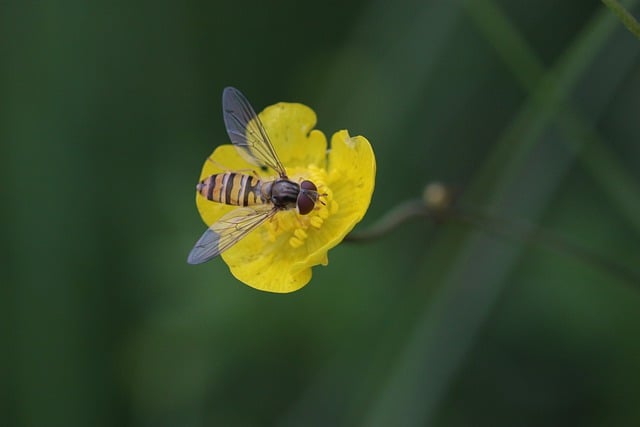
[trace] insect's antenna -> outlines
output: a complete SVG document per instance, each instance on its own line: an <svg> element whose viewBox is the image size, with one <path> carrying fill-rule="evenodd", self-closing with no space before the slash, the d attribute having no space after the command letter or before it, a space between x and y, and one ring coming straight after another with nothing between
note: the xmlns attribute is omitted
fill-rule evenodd
<svg viewBox="0 0 640 427"><path fill-rule="evenodd" d="M309 190L305 190L306 193L312 196L313 196L314 200L319 202L323 205L326 206L326 202L321 199L323 197L327 197L328 195L328 193L320 193L317 191Z"/></svg>

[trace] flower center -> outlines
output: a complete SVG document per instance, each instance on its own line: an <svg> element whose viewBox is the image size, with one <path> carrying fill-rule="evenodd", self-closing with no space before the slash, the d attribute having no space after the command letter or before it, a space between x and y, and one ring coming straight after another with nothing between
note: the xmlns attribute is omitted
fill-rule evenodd
<svg viewBox="0 0 640 427"><path fill-rule="evenodd" d="M293 209L285 211L279 212L266 224L269 240L273 242L280 239L288 239L289 246L297 248L303 245L311 233L320 229L325 221L339 209L338 204L333 198L332 190L326 185L327 179L327 174L325 170L313 165L311 165L306 168L298 168L292 171L290 178L293 181L300 182L305 179L311 181L316 185L319 197L315 204L314 208L308 215L300 215Z"/></svg>

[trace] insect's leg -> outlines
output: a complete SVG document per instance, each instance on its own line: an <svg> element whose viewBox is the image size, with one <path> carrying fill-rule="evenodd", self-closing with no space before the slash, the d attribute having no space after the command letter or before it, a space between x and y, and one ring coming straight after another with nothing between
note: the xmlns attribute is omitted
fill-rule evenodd
<svg viewBox="0 0 640 427"><path fill-rule="evenodd" d="M211 157L213 156L209 156L207 159L207 161L211 162L214 166L224 172L228 172L232 170L228 168L218 162Z"/></svg>

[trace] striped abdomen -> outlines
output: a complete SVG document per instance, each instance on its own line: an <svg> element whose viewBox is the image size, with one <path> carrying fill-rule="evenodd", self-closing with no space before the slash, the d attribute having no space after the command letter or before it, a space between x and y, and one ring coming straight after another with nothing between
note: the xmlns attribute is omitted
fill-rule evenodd
<svg viewBox="0 0 640 427"><path fill-rule="evenodd" d="M262 181L250 175L231 172L212 175L197 184L197 191L204 197L209 200L221 203L238 206L248 206L268 203L267 199L262 193Z"/></svg>

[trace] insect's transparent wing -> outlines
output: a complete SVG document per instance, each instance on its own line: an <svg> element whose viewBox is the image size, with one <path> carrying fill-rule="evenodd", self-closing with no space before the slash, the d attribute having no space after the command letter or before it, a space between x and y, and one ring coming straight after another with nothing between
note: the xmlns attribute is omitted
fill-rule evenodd
<svg viewBox="0 0 640 427"><path fill-rule="evenodd" d="M246 235L275 214L278 210L274 208L266 205L255 208L238 208L225 215L208 229L204 233L196 243L189 255L187 262L191 264L198 264L203 263L212 259L231 247Z"/></svg>
<svg viewBox="0 0 640 427"><path fill-rule="evenodd" d="M243 158L253 164L261 167L266 166L274 170L282 177L286 176L286 172L279 159L260 120L251 105L241 92L231 86L224 89L222 99L224 120L227 132L232 142L236 147Z"/></svg>

